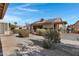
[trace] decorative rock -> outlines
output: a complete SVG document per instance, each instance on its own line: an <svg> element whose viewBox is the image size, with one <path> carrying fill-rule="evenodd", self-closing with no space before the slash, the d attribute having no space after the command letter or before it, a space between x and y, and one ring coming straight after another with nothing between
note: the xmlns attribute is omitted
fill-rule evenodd
<svg viewBox="0 0 79 59"><path fill-rule="evenodd" d="M30 52L29 55L32 56L40 56L42 55L38 52L34 51L32 52Z"/></svg>

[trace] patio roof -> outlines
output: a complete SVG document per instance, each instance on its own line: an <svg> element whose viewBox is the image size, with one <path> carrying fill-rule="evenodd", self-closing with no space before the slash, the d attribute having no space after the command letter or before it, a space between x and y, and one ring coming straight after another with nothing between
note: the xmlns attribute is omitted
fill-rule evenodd
<svg viewBox="0 0 79 59"><path fill-rule="evenodd" d="M0 3L0 19L3 19L4 16L8 6L8 3Z"/></svg>

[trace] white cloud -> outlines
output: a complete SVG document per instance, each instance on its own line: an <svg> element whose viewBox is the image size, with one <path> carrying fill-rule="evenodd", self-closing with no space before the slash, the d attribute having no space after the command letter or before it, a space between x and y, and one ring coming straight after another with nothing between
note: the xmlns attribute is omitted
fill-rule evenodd
<svg viewBox="0 0 79 59"><path fill-rule="evenodd" d="M32 9L30 6L34 5L29 3L27 4L19 4L16 6L9 8L7 9L9 10L8 13L10 14L23 15L27 12L39 12L41 10L36 9ZM14 13L13 14L13 12L14 12Z"/></svg>
<svg viewBox="0 0 79 59"><path fill-rule="evenodd" d="M33 21L32 19L25 19L22 17L21 16L23 16L23 14L25 14L26 10L27 12L38 12L39 10L36 9L32 9L29 6L31 6L31 4L23 4L23 5L20 5L20 6L18 5L18 6L16 6L16 8L14 7L12 9L9 9L10 11L7 12L7 13L5 14L4 19L1 21L0 22L8 22L8 23L14 23L14 22L17 22L18 23L18 25L25 25L25 23L32 23ZM19 11L17 12L17 11ZM27 8L28 7L28 8ZM17 9L18 9L18 10ZM17 10L17 11L16 10ZM21 12L22 11L22 12Z"/></svg>
<svg viewBox="0 0 79 59"><path fill-rule="evenodd" d="M20 6L18 7L27 7L32 5L30 4L24 4Z"/></svg>
<svg viewBox="0 0 79 59"><path fill-rule="evenodd" d="M25 11L34 12L38 12L40 10L30 8L30 6L33 4L22 4L24 5L17 6L16 9L17 10Z"/></svg>
<svg viewBox="0 0 79 59"><path fill-rule="evenodd" d="M28 8L18 8L19 10L24 11L36 12L40 11L39 10Z"/></svg>
<svg viewBox="0 0 79 59"><path fill-rule="evenodd" d="M20 6L20 4L13 7L7 9L15 9L19 8L28 7L32 5L29 3L27 4L21 4Z"/></svg>

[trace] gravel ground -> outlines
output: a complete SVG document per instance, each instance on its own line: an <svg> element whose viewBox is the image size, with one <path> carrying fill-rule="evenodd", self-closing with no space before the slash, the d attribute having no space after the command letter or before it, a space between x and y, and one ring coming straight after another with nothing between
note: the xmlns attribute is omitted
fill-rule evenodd
<svg viewBox="0 0 79 59"><path fill-rule="evenodd" d="M70 34L65 33L63 34L61 34L62 39L71 40L75 41L79 41L79 34L75 34L69 33Z"/></svg>
<svg viewBox="0 0 79 59"><path fill-rule="evenodd" d="M42 42L44 39L42 36L36 36L36 35L32 35L32 34L30 34L30 37L27 38L18 38L18 37L15 37L17 43L17 46L16 46L17 48L15 49L15 52L16 54L15 55L17 55L17 56L75 56L75 55L79 55L79 49L73 47L71 47L72 46L65 43L64 45L64 40L63 43L61 43L61 45L59 47L57 47L58 48L53 50L52 49L45 49L42 47ZM63 39L68 39L68 37L70 37L69 35L67 35L68 36L67 38L65 37ZM72 35L71 35L72 38ZM66 36L66 35L65 36ZM73 37L74 37L74 36ZM71 38L70 39L71 39Z"/></svg>

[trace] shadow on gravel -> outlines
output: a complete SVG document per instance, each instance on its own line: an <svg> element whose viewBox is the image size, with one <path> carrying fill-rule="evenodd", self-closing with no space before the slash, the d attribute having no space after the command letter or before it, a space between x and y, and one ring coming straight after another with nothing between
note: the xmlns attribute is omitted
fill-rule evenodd
<svg viewBox="0 0 79 59"><path fill-rule="evenodd" d="M62 51L67 53L71 56L79 56L79 48L76 48L74 45L61 43L57 48L57 49L62 50Z"/></svg>
<svg viewBox="0 0 79 59"><path fill-rule="evenodd" d="M58 50L64 53L66 53L66 55L73 56L79 56L79 48L75 48L73 45L69 44L59 43L61 44L57 44L59 45L55 48ZM30 39L33 43L34 41L34 45L39 45L37 46L43 47L42 43L43 45L42 41L34 40L35 39ZM48 49L46 50L51 50L54 51L52 49Z"/></svg>
<svg viewBox="0 0 79 59"><path fill-rule="evenodd" d="M35 45L39 45L37 46L43 47L43 42L38 40L30 39L34 44Z"/></svg>
<svg viewBox="0 0 79 59"><path fill-rule="evenodd" d="M79 48L75 48L70 44L65 44L61 42L61 43L57 45L57 48L53 50L51 49L45 49L37 51L34 50L34 51L26 46L26 45L21 44L20 42L20 45L19 43L17 47L21 48L19 51L17 48L16 53L16 56L79 56ZM43 44L42 40L29 39L33 42L33 45L37 45L41 47L43 47L43 45L41 44Z"/></svg>

